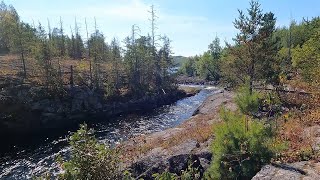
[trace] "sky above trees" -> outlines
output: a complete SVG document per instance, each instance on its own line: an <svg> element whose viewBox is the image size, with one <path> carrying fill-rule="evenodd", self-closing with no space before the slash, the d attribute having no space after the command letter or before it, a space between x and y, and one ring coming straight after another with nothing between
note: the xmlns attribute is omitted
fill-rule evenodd
<svg viewBox="0 0 320 180"><path fill-rule="evenodd" d="M81 33L85 35L85 30L84 19L87 18L89 31L93 32L94 28L94 16L96 19L98 27L104 34L108 43L114 37L118 38L121 43L125 37L130 35L131 27L134 24L138 25L142 31L141 34L147 34L150 30L149 15L148 11L153 3L154 4L158 18L157 30L158 34L166 34L172 41L173 52L177 55L189 56L203 53L208 49L207 45L213 40L216 35L223 41L231 42L237 31L233 25L234 19L238 17L237 9L244 9L248 7L249 0L239 0L235 1L227 0L201 0L197 1L191 0L110 0L97 0L93 1L85 0L80 1L76 0L54 0L30 0L26 1L14 0L3 0L7 4L12 4L17 10L23 21L37 25L39 21L45 27L49 18L51 26L59 27L59 17L61 16L64 22L65 33L70 32L70 26L74 27L75 17ZM294 19L300 21L303 17L311 19L313 17L320 15L320 1L316 0L293 1L291 0L259 0L265 12L270 11L274 12L277 19L277 27L287 25Z"/></svg>

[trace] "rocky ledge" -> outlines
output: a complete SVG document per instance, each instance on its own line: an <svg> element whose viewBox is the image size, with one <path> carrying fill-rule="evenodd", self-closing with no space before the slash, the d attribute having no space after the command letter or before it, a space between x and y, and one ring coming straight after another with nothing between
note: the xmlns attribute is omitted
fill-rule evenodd
<svg viewBox="0 0 320 180"><path fill-rule="evenodd" d="M61 129L67 129L71 126L78 127L79 123L97 120L103 118L104 120L109 117L132 112L135 111L143 111L155 108L159 106L172 103L184 97L188 96L188 94L180 90L172 90L164 91L158 94L145 95L139 98L127 98L121 101L114 101L106 100L103 94L90 89L86 87L80 87L64 88L64 96L53 96L47 93L46 89L42 87L34 87L26 85L20 85L0 90L0 132L4 134L14 134L41 133L51 131L57 131Z"/></svg>
<svg viewBox="0 0 320 180"><path fill-rule="evenodd" d="M221 91L208 97L198 109L191 118L175 128L171 128L164 131L154 133L147 135L142 135L134 138L122 144L120 148L126 155L126 157L133 157L133 159L127 159L127 166L130 171L137 179L142 178L146 180L152 179L152 174L160 173L166 170L173 173L180 174L182 170L186 170L188 166L192 164L192 167L199 169L201 174L209 167L212 156L210 149L210 144L213 138L212 129L213 124L220 122L219 114L218 112L221 105L234 110L236 107L233 101L233 93Z"/></svg>
<svg viewBox="0 0 320 180"><path fill-rule="evenodd" d="M253 178L253 180L306 180L319 180L320 178L320 162L312 161L301 161L303 162L298 162L290 164L273 164L264 166Z"/></svg>

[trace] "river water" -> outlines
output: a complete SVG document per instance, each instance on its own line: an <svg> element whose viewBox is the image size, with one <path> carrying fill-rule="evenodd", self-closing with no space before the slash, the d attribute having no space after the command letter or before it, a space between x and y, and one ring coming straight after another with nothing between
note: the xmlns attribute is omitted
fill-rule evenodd
<svg viewBox="0 0 320 180"><path fill-rule="evenodd" d="M95 135L99 140L100 142L113 145L132 137L143 134L148 134L154 132L161 131L168 128L176 126L191 117L193 113L209 95L220 91L216 88L211 87L207 88L202 87L202 90L196 95L182 99L170 105L165 105L147 113L143 113L126 115L91 124L89 126L95 128ZM16 151L3 155L0 159L0 179L30 179L46 172L50 172L54 174L59 172L55 160L58 155L67 156L70 148L68 144L67 138L70 132L53 138L47 138L40 140L37 139L28 146L18 147Z"/></svg>

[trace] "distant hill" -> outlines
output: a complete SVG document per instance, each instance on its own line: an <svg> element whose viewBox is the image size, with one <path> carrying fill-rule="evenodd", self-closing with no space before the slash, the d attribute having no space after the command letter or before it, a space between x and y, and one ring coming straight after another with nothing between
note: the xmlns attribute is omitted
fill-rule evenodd
<svg viewBox="0 0 320 180"><path fill-rule="evenodd" d="M184 62L187 60L187 57L181 56L172 56L174 65L178 67L180 67L183 63Z"/></svg>

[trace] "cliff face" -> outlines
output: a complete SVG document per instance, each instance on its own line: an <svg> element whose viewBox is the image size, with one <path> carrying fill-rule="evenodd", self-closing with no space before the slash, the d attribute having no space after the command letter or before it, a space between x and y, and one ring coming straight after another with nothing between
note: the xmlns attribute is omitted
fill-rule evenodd
<svg viewBox="0 0 320 180"><path fill-rule="evenodd" d="M74 125L75 126L84 121L92 121L101 118L105 119L112 116L135 111L143 111L155 108L162 105L172 103L181 98L186 96L187 94L182 91L174 90L165 93L150 95L146 95L140 98L131 99L127 101L113 101L111 102L105 99L102 93L97 92L85 87L76 87L64 89L64 96L53 96L47 93L46 89L42 87L18 86L9 88L3 89L0 93L0 129L2 133L15 133L44 132L48 130L53 130Z"/></svg>

